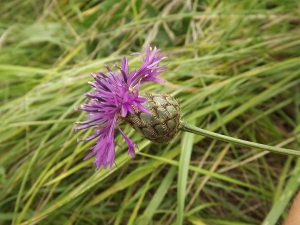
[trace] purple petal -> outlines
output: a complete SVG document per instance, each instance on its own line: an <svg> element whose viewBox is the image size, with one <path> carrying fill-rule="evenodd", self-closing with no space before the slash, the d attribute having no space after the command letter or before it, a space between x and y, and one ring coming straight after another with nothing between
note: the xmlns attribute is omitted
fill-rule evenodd
<svg viewBox="0 0 300 225"><path fill-rule="evenodd" d="M134 148L138 148L136 144L123 133L119 126L117 126L119 131L123 137L126 142L128 146L128 153L131 157L135 157L136 154Z"/></svg>
<svg viewBox="0 0 300 225"><path fill-rule="evenodd" d="M114 133L114 129L116 125L116 120L117 116L112 120L107 122L107 124L99 131L100 135L95 145L89 150L93 151L84 158L86 159L94 155L96 155L94 162L96 165L98 170L102 166L106 169L109 165L111 170L111 168L114 162L115 156L115 152ZM91 136L95 136L95 133L94 135Z"/></svg>

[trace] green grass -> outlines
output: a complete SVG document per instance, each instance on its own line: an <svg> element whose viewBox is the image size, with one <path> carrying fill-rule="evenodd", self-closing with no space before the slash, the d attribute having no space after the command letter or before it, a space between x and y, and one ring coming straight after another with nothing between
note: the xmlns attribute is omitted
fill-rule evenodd
<svg viewBox="0 0 300 225"><path fill-rule="evenodd" d="M133 159L126 153L127 148L117 149L116 165L110 171L102 169L96 172L92 159L82 161L92 143L77 143L76 139L88 136L93 130L76 132L72 130L74 122L84 120L84 114L73 109L84 101L84 93L89 91L90 73L98 70L105 71L105 64L112 66L125 55L142 50L145 45L157 46L167 58L168 70L159 76L167 81L163 84L147 84L141 87L142 92L168 93L180 100L182 112L182 119L204 129L237 138L272 146L298 150L300 145L300 4L298 0L190 1L152 1L148 0L70 1L5 0L1 2L0 16L0 195L0 224L77 224L121 224L144 224L269 225L281 224L285 217L291 200L299 188L300 159L256 149L232 144L183 132L169 144L157 145L145 140L127 125L121 125L139 147L138 155ZM139 67L139 56L129 56L131 69ZM123 147L124 141L117 135L116 140Z"/></svg>

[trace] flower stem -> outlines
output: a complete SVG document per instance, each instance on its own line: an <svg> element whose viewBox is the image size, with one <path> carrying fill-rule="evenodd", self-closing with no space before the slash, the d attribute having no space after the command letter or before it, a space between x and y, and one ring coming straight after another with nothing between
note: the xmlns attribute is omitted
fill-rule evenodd
<svg viewBox="0 0 300 225"><path fill-rule="evenodd" d="M290 155L295 156L300 156L300 151L288 149L277 147L270 146L252 142L239 139L223 135L209 131L202 129L184 122L181 122L181 125L180 130L204 136L213 138L227 142L236 144L244 146L256 148L282 154Z"/></svg>

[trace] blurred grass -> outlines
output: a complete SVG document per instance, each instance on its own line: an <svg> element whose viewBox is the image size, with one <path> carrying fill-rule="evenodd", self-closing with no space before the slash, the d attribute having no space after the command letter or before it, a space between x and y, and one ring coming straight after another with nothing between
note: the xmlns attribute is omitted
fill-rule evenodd
<svg viewBox="0 0 300 225"><path fill-rule="evenodd" d="M90 73L98 70L105 71L104 64L112 65L120 60L122 56L138 51L148 44L161 48L169 63L168 70L160 76L167 81L164 85L150 84L142 87L142 92L157 92L170 93L180 100L183 119L205 129L235 137L274 146L299 149L300 112L300 4L298 0L192 1L142 1L138 0L82 1L76 0L70 1L2 0L0 12L0 134L0 224L196 224L219 225L227 224L246 225L261 224L270 225L282 222L291 199L299 187L299 159L229 144L198 136L182 134L170 144L156 145L144 140L129 127L124 126L126 133L138 143L140 151L133 160L127 154L125 149L118 149L115 167L111 171L101 170L96 172L91 160L83 161L87 148L93 143L75 143L78 137L87 136L89 132L74 132L72 128L75 121L83 120L84 115L72 109L84 101L83 93L89 91ZM130 68L137 68L140 62L139 56L130 56ZM117 136L116 140L122 144L122 138Z"/></svg>

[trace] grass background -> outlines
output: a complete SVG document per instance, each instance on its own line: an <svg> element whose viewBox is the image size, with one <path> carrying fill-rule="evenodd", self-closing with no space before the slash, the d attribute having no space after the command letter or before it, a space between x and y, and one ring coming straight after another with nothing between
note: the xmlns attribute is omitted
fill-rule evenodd
<svg viewBox="0 0 300 225"><path fill-rule="evenodd" d="M204 1L128 0L91 1L83 0L2 0L0 12L0 165L0 224L92 224L139 224L252 225L257 224L270 225L282 223L292 198L299 188L300 170L300 159L230 144L182 132L171 144L156 145L144 140L128 126L124 125L125 132L138 144L140 150L134 159L127 155L125 148L117 150L116 165L111 171L102 169L96 172L91 159L83 161L87 148L93 143L77 143L76 139L88 136L93 130L74 132L72 128L75 121L84 120L84 114L72 109L84 101L83 93L89 91L90 73L98 70L105 71L104 64L112 65L124 55L139 51L146 45L157 46L167 58L168 68L160 77L166 80L165 84L149 84L142 86L142 92L169 93L180 100L183 120L208 130L255 142L299 150L300 116L300 5L299 0L227 0L223 1L213 0ZM138 56L129 56L131 70L138 67L141 61ZM123 147L125 142L117 135L116 140Z"/></svg>

